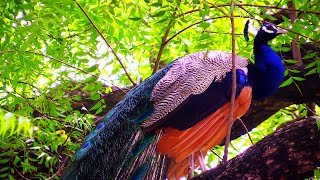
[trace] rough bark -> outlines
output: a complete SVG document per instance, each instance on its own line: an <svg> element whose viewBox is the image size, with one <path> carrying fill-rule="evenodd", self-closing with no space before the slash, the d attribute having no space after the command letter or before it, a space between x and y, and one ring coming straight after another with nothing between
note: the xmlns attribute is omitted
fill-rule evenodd
<svg viewBox="0 0 320 180"><path fill-rule="evenodd" d="M215 168L205 172L193 179L193 180L232 179L232 180L239 179L253 179L257 180L262 179L291 179L289 180L309 178L313 176L313 172L317 167L317 165L320 161L320 132L316 124L316 119L320 120L320 117L309 117L309 118L290 123L274 132L274 133L266 137L253 146L246 150L245 152L230 160L225 165L221 165Z"/></svg>

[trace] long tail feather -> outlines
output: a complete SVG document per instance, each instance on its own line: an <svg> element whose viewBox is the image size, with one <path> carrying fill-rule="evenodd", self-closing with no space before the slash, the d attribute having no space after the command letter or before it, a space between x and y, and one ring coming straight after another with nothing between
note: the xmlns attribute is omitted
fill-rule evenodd
<svg viewBox="0 0 320 180"><path fill-rule="evenodd" d="M116 105L106 116L104 121L96 127L96 129L88 136L83 145L75 155L74 159L62 178L67 180L88 179L127 179L136 177L149 176L154 173L143 173L148 169L143 167L149 167L148 172L155 170L155 173L166 173L167 162L166 157L157 154L155 150L155 144L161 134L155 135L150 134L144 135L140 127L139 123L145 119L153 112L153 106L150 97L152 91L157 82L163 77L170 67L170 65L164 68L141 84L130 91L125 98Z"/></svg>

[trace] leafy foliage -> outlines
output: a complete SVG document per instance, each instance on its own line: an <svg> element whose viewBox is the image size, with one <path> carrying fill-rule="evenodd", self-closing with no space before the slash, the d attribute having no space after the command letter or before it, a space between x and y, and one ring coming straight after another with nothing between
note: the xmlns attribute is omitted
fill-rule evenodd
<svg viewBox="0 0 320 180"><path fill-rule="evenodd" d="M0 102L1 106L0 113L0 178L8 179L33 178L56 178L65 161L78 149L85 136L95 125L96 116L103 116L102 112L108 106L102 97L113 90L111 86L129 87L131 83L115 57L88 19L73 0L18 0L14 1L6 0L0 2ZM213 2L206 1L166 0L123 1L109 0L105 1L91 0L80 0L80 4L91 18L123 62L132 79L145 79L151 75L158 57L162 66L185 54L208 49L231 51L231 40L229 15L230 11L229 1L221 0ZM310 42L319 39L319 13L319 6L316 1L300 1L294 0L295 7L302 13L292 26L288 18L283 17L284 21L280 26L289 28L292 32L274 41L272 47L280 52L290 51L291 47L284 47L283 44L289 44L296 35L292 31L299 34L300 43ZM278 11L275 7L287 7L288 0L280 1L266 1L261 2L245 0L242 6L235 6L236 53L240 55L252 59L252 40L247 44L242 36L243 26L248 17L254 17L260 20L267 18L274 19L270 14ZM256 142L280 124L287 121L290 114L285 114L283 109L255 131L251 133ZM305 76L320 72L320 60L317 52L310 52L304 59L308 71ZM296 76L299 70L287 69L286 74L289 78L281 86L287 86L297 81L303 81L305 77ZM244 139L232 142L240 146L249 146L249 141ZM79 103L84 99L95 102L91 107ZM295 63L292 59L285 61L290 64ZM215 158L209 155L209 163ZM163 52L158 51L163 45ZM232 152L233 157L239 152Z"/></svg>

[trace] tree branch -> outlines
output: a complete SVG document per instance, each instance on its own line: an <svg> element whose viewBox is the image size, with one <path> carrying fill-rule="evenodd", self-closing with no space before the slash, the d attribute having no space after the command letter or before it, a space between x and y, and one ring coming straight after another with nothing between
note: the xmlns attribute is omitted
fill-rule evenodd
<svg viewBox="0 0 320 180"><path fill-rule="evenodd" d="M66 62L64 62L64 61L53 57L42 53L26 50L6 50L4 51L0 51L0 56L1 54L17 52L29 53L45 57L46 58L56 61L68 67L75 69L84 73L92 76L102 80L106 82L107 82L113 86L118 88L120 90L122 89L112 84L111 81L107 80L96 75L84 70L74 66Z"/></svg>
<svg viewBox="0 0 320 180"><path fill-rule="evenodd" d="M94 27L99 34L103 39L114 55L120 64L125 73L130 81L133 85L134 86L136 86L136 84L132 79L126 69L120 58L119 58L117 54L111 46L107 40L99 29L95 24L88 14L87 13L79 3L75 0L74 0L77 5L85 15L90 22Z"/></svg>
<svg viewBox="0 0 320 180"><path fill-rule="evenodd" d="M231 160L225 165L224 164L203 173L193 179L193 180L218 179L305 179L313 176L313 172L317 167L316 163L320 162L320 137L318 128L316 124L316 120L320 120L320 117L310 117L303 120L293 122L288 124L284 127L279 129L272 134L266 137L253 146L248 149L244 152Z"/></svg>
<svg viewBox="0 0 320 180"><path fill-rule="evenodd" d="M278 9L283 11L286 12L292 11L302 13L309 13L319 15L320 13L320 12L311 11L307 10L301 10L286 8L278 7L278 5L276 6L267 6L263 5L249 4L235 4L235 6L241 7L245 6L254 7L264 8L271 9ZM176 18L179 18L192 13L197 12L201 9L194 9L183 13L176 16ZM219 5L213 5L208 8L226 7L231 5L229 4L221 4Z"/></svg>
<svg viewBox="0 0 320 180"><path fill-rule="evenodd" d="M231 13L230 22L231 20L232 34L232 90L230 104L230 109L228 119L227 133L226 137L224 153L223 158L223 163L226 163L228 159L228 149L230 141L232 124L233 124L233 117L235 100L236 90L236 70L235 66L236 62L236 55L235 48L236 50L235 41L235 37L234 18L234 2L235 1L231 0L231 4L230 9L231 9Z"/></svg>
<svg viewBox="0 0 320 180"><path fill-rule="evenodd" d="M204 21L206 21L222 18L231 18L228 16L219 16L221 17L209 18L205 19L194 23L186 27L179 31L168 39L169 40L166 40L165 44L166 44L174 38L183 32L192 27L198 24L199 24ZM237 17L241 17L239 16L234 16Z"/></svg>
<svg viewBox="0 0 320 180"><path fill-rule="evenodd" d="M293 60L294 58L297 62L296 65L299 66L303 65L302 59L301 57L301 53L298 45L300 44L299 41L299 35L295 35L297 36L293 39L292 40L292 44ZM289 14L291 21L291 22L294 27L295 21L297 18L296 12L292 11L290 11ZM288 3L288 7L291 9L295 9L295 7L293 3L293 1L289 1Z"/></svg>
<svg viewBox="0 0 320 180"><path fill-rule="evenodd" d="M173 16L172 18L168 24L166 31L163 37L162 36L162 40L158 54L157 53L157 58L155 62L154 68L152 74L154 74L158 71L159 67L160 60L165 46L166 46L167 42L167 38L171 28L178 8L177 8L173 14L172 16Z"/></svg>

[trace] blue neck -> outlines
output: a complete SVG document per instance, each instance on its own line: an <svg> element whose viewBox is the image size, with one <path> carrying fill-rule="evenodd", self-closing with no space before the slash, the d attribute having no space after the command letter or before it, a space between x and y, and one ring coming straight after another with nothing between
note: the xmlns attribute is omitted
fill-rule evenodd
<svg viewBox="0 0 320 180"><path fill-rule="evenodd" d="M259 41L254 41L254 50L255 64L248 65L248 74L249 82L252 88L253 99L259 99L267 97L274 93L282 82L284 75L284 66L282 62L281 57L273 50L271 48L267 43L268 42L263 42L259 43Z"/></svg>

